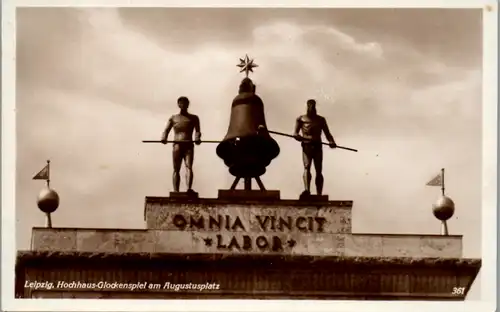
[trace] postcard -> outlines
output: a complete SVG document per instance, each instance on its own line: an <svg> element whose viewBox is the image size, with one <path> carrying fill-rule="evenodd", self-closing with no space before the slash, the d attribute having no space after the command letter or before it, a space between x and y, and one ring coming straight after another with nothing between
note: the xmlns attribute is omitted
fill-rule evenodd
<svg viewBox="0 0 500 312"><path fill-rule="evenodd" d="M392 310L439 311L494 311L496 306L497 134L497 4L492 1L367 1L226 3L154 1L25 1L7 1L3 12L2 189L2 296L6 311L327 311Z"/></svg>

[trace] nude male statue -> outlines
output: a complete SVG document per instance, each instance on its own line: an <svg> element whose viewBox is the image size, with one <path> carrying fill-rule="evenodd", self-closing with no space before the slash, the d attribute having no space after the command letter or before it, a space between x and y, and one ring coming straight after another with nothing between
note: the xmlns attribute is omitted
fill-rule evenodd
<svg viewBox="0 0 500 312"><path fill-rule="evenodd" d="M295 126L294 137L296 140L302 142L304 173L303 178L305 189L301 195L301 197L310 195L311 170L311 164L314 163L316 174L315 182L318 195L322 195L324 179L322 173L322 167L323 155L321 139L322 131L324 133L329 143L330 148L335 148L337 146L333 137L330 132L325 118L317 114L316 107L316 102L313 98L307 101L307 113L297 118ZM298 133L302 132L302 136Z"/></svg>
<svg viewBox="0 0 500 312"><path fill-rule="evenodd" d="M180 180L180 169L183 160L186 167L186 184L188 193L195 193L192 189L193 179L193 173L192 168L194 156L194 146L193 142L198 146L201 142L200 122L198 116L188 113L188 108L190 103L187 97L182 96L178 98L177 102L180 109L179 113L171 116L166 125L161 141L163 144L167 144L167 139L169 134L172 129L174 130L173 157L173 165L174 169L173 174L173 182L174 192L179 192ZM195 140L192 139L193 131L195 135Z"/></svg>

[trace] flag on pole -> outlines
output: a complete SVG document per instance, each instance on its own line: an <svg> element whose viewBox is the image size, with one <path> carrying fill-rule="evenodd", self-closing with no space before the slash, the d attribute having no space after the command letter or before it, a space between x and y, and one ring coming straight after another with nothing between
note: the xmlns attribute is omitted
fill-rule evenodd
<svg viewBox="0 0 500 312"><path fill-rule="evenodd" d="M426 185L429 186L443 186L443 177L442 173L440 173L430 180Z"/></svg>
<svg viewBox="0 0 500 312"><path fill-rule="evenodd" d="M41 170L33 177L33 180L50 180L50 171L49 167L50 165L48 162L47 165Z"/></svg>

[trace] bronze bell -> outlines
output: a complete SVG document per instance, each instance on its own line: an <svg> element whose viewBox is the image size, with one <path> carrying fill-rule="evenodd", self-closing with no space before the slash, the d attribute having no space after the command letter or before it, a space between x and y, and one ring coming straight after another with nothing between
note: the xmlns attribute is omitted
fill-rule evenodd
<svg viewBox="0 0 500 312"><path fill-rule="evenodd" d="M222 142L217 146L216 152L219 157L223 159L225 164L229 167L229 172L234 176L244 178L258 177L264 174L271 161L279 155L280 150L278 144L269 134L265 129L267 129L264 112L264 105L260 97L255 94L255 86L250 78L246 78L242 80L239 89L239 93L234 99L232 103L230 120L228 130L226 135Z"/></svg>

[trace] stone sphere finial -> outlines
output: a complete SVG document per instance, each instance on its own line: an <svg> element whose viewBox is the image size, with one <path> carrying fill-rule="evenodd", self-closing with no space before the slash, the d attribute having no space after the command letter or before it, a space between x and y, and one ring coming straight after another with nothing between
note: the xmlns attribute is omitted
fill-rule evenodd
<svg viewBox="0 0 500 312"><path fill-rule="evenodd" d="M454 214L455 209L455 205L452 199L446 196L441 196L433 206L433 213L436 218L442 221L446 221L450 219Z"/></svg>
<svg viewBox="0 0 500 312"><path fill-rule="evenodd" d="M49 188L44 188L39 194L37 199L37 203L38 207L42 212L50 214L57 210L60 201L58 193L54 190Z"/></svg>

